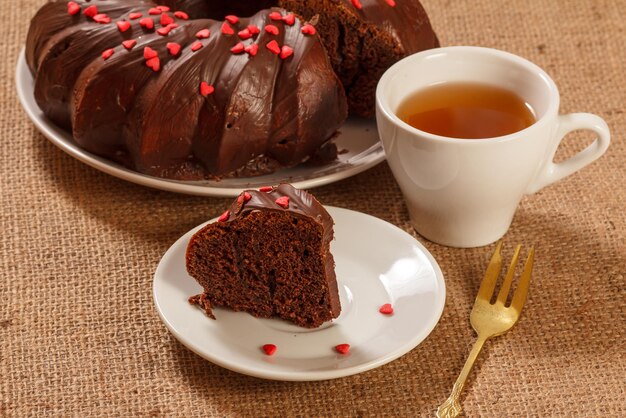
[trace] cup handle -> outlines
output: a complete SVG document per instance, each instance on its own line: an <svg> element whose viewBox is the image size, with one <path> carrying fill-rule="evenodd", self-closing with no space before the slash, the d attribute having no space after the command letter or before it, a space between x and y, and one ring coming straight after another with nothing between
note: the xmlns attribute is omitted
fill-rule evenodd
<svg viewBox="0 0 626 418"><path fill-rule="evenodd" d="M604 120L596 115L588 113L573 113L558 116L558 126L553 147L548 154L548 159L535 179L530 185L527 190L527 194L535 193L544 187L553 183L579 170L597 159L605 153L610 143L610 134L608 126ZM589 130L594 132L598 135L594 142L578 153L565 161L558 163L553 162L554 156L560 144L567 134L577 130Z"/></svg>

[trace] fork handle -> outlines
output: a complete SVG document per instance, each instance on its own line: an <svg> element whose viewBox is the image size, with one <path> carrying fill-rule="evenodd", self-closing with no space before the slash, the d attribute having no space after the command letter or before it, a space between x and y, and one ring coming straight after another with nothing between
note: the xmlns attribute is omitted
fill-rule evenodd
<svg viewBox="0 0 626 418"><path fill-rule="evenodd" d="M459 416L462 409L459 400L463 388L467 378L487 338L481 337L480 334L475 342L462 370L453 387L451 394L445 402L437 409L437 418L453 418Z"/></svg>

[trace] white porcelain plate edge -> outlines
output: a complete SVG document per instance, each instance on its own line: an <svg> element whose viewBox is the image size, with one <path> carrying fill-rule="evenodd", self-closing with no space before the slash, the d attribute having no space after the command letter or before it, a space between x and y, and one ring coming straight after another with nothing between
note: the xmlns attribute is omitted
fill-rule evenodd
<svg viewBox="0 0 626 418"><path fill-rule="evenodd" d="M188 304L185 298L201 291L199 285L185 273L184 252L191 236L207 223L197 226L177 240L164 255L156 269L153 285L153 296L157 312L169 331L184 345L198 355L213 363L236 372L265 379L293 381L308 381L334 379L367 371L393 361L419 345L432 331L440 319L445 303L445 285L443 275L436 261L423 245L404 231L380 219L356 211L326 206L335 221L335 239L332 249L337 265L337 275L342 305L342 313L338 319L322 326L319 330L308 330L296 327L277 319L257 319L245 313L219 309L215 311L218 320L214 321L205 316L200 310ZM278 343L278 353L272 357L265 356L259 351L262 342ZM332 346L346 341L353 345L349 357L332 352ZM380 314L376 308L384 302L393 302L395 313L390 317ZM386 241L384 246L367 249L382 238ZM237 335L235 330L244 330Z"/></svg>
<svg viewBox="0 0 626 418"><path fill-rule="evenodd" d="M370 120L349 119L341 129L335 141L339 149L347 151L340 154L337 161L318 167L302 165L293 168L281 170L270 175L249 178L227 179L219 181L207 181L187 182L164 179L146 175L131 170L111 161L88 152L79 147L68 132L56 126L44 116L35 101L33 89L34 82L26 63L24 48L19 55L16 68L16 86L19 99L28 116L40 132L54 144L69 155L90 166L115 177L147 187L173 192L203 196L226 197L235 197L245 189L288 182L299 188L313 188L338 181L360 173L372 167L385 159L384 151L378 137L375 122Z"/></svg>

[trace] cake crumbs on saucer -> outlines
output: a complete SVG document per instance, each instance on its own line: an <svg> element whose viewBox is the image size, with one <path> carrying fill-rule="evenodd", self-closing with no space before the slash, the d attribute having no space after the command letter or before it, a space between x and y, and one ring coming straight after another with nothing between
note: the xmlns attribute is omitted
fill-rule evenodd
<svg viewBox="0 0 626 418"><path fill-rule="evenodd" d="M204 293L189 297L188 301L190 304L195 305L204 310L207 316L215 320L216 318L212 311L213 308L211 303Z"/></svg>

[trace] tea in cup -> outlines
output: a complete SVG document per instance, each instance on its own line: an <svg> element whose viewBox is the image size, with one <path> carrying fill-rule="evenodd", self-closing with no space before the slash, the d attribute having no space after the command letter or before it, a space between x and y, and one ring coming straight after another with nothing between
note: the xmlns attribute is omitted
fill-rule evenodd
<svg viewBox="0 0 626 418"><path fill-rule="evenodd" d="M386 71L378 85L376 95L376 115L379 133L389 165L406 201L412 224L420 235L434 242L453 247L475 247L490 244L503 236L508 229L521 198L573 173L597 159L607 150L610 140L609 128L601 117L586 113L559 115L559 92L553 80L538 66L518 56L490 48L460 46L427 50L404 58ZM574 156L560 163L552 162L557 149L566 134L576 130L590 130L598 134L593 143Z"/></svg>

